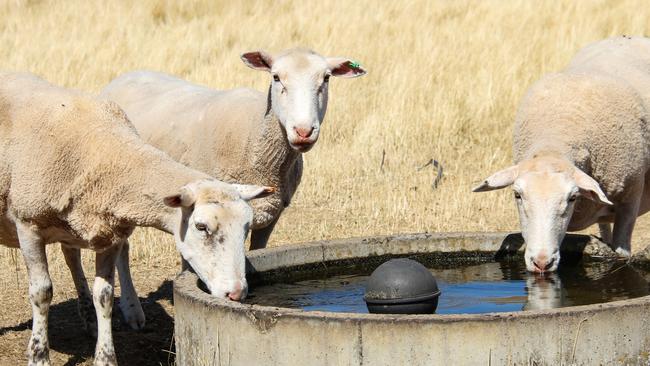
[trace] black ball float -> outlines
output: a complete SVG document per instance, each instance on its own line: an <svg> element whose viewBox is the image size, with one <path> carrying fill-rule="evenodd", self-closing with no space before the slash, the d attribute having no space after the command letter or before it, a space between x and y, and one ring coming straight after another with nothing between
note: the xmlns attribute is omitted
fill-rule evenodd
<svg viewBox="0 0 650 366"><path fill-rule="evenodd" d="M387 261L375 269L371 275L365 291L364 299L370 313L393 314L431 314L435 312L440 294L435 278L427 268L418 262L410 259L402 258Z"/></svg>

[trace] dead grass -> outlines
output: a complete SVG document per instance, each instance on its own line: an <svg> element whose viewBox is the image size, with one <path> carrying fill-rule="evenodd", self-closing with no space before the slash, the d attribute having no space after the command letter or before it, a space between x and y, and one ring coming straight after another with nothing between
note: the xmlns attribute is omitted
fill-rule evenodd
<svg viewBox="0 0 650 366"><path fill-rule="evenodd" d="M295 46L307 46L327 55L349 56L360 61L370 72L364 79L332 81L331 101L320 143L307 155L303 182L291 208L286 211L272 237L272 245L329 238L407 232L513 230L519 225L509 191L472 195L469 188L491 172L511 163L511 128L516 105L527 87L544 73L563 67L577 50L588 43L614 34L650 35L650 8L644 0L598 1L387 1L179 1L167 0L117 1L66 1L10 0L0 3L0 69L31 71L61 85L96 91L119 74L136 69L159 70L217 88L248 86L264 90L269 76L247 69L239 59L240 52L261 48L275 51ZM174 264L177 257L170 237L141 229L132 242L137 262ZM22 261L13 250L0 249L0 264L7 282ZM444 178L436 190L430 186L436 173L431 168L416 169L433 158L444 166ZM637 230L633 246L645 246L650 238L649 221L643 218ZM62 270L63 259L53 254L52 270Z"/></svg>
<svg viewBox="0 0 650 366"><path fill-rule="evenodd" d="M248 85L263 91L270 78L243 66L237 55L246 50L265 48L273 51L299 45L308 46L326 55L345 55L357 59L370 71L366 77L355 80L335 80L322 140L313 151L305 155L306 167L303 182L291 208L282 219L271 241L278 244L325 238L401 232L463 230L511 230L518 226L509 193L470 194L470 187L482 177L510 162L511 126L516 105L527 87L543 73L561 68L579 48L592 41L616 34L648 34L650 10L643 1L412 1L375 3L367 1L300 2L282 1L243 2L207 1L149 1L130 2L70 1L63 3L33 0L5 2L0 8L0 68L32 71L58 84L96 91L120 73L136 69L160 70L218 88ZM415 170L432 158L441 162L446 175L437 189L432 189L433 169ZM385 151L384 171L379 168Z"/></svg>

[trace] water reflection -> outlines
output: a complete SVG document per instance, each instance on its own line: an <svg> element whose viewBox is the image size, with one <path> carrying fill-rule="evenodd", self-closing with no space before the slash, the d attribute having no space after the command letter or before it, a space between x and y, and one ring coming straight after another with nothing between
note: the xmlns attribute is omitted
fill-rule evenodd
<svg viewBox="0 0 650 366"><path fill-rule="evenodd" d="M584 266L567 267L563 268L556 274L543 277L528 275L526 279L528 300L523 310L543 309L600 303L644 296L650 294L650 287L646 278L647 274L625 263L614 261L616 262L599 262Z"/></svg>
<svg viewBox="0 0 650 366"><path fill-rule="evenodd" d="M522 310L543 310L561 307L566 296L563 296L563 291L562 282L559 276L555 273L549 275L543 276L528 275L526 278L526 285L525 289L527 294L527 298Z"/></svg>
<svg viewBox="0 0 650 366"><path fill-rule="evenodd" d="M601 262L562 267L558 273L541 276L528 273L520 260L482 264L449 269L432 268L442 292L437 312L441 314L498 312L549 309L561 307L599 303L643 296L650 294L649 275L621 262ZM346 275L289 283L283 283L253 288L251 292L250 302L266 305L338 312L367 312L363 297L367 276L355 275Z"/></svg>

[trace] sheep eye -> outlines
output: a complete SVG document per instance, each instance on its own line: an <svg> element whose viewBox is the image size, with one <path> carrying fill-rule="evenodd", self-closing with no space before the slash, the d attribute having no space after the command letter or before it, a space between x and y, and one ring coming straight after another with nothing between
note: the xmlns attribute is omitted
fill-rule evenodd
<svg viewBox="0 0 650 366"><path fill-rule="evenodd" d="M197 230L207 232L207 225L203 223L196 223L195 226Z"/></svg>
<svg viewBox="0 0 650 366"><path fill-rule="evenodd" d="M323 81L325 83L329 82L330 75L325 75Z"/></svg>
<svg viewBox="0 0 650 366"><path fill-rule="evenodd" d="M278 75L276 74L277 75L273 75L273 80L276 82L280 82L280 79Z"/></svg>
<svg viewBox="0 0 650 366"><path fill-rule="evenodd" d="M520 193L515 191L514 194L515 199L519 200L520 198L521 200L521 196Z"/></svg>
<svg viewBox="0 0 650 366"><path fill-rule="evenodd" d="M577 198L577 195L571 195L568 200L570 202L575 202Z"/></svg>

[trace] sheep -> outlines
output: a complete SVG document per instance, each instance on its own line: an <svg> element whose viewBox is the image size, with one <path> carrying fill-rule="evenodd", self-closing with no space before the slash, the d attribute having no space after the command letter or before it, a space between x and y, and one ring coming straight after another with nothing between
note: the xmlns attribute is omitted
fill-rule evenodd
<svg viewBox="0 0 650 366"><path fill-rule="evenodd" d="M46 244L59 242L66 248L88 248L96 251L96 274L92 294L97 321L96 365L116 365L111 328L115 263L135 226L149 226L174 234L177 247L181 254L192 266L214 296L239 300L245 296L247 287L245 276L245 238L254 213L246 201L269 193L273 188L248 185L230 185L174 161L167 155L142 141L124 113L115 103L97 99L81 92L63 89L33 75L20 73L0 73L0 213L0 241L6 246L20 248L26 264L29 280L29 298L33 312L33 327L27 351L29 365L49 365L48 312L53 293L45 249ZM75 283L91 296L85 283Z"/></svg>
<svg viewBox="0 0 650 366"><path fill-rule="evenodd" d="M116 78L101 91L101 96L118 103L126 112L140 134L147 142L164 151L180 162L225 181L274 186L278 191L267 197L253 202L254 216L251 232L251 249L264 248L284 208L288 206L301 180L303 163L301 154L310 150L318 139L328 103L329 76L351 78L365 75L367 71L357 63L346 58L324 57L311 50L292 49L275 55L262 51L244 53L240 59L252 69L269 72L272 77L267 93L245 88L229 90L216 90L201 86L161 73L142 71L130 72ZM140 329L144 323L144 315L137 301L131 301L121 309L131 328ZM128 252L123 250L123 257L118 260L118 272L128 271Z"/></svg>
<svg viewBox="0 0 650 366"><path fill-rule="evenodd" d="M559 246L566 232L582 230L597 222L603 240L622 257L630 257L631 238L636 218L650 210L650 186L649 181L650 153L649 149L650 133L650 38L622 36L608 39L589 45L580 51L563 71L546 75L530 88L520 105L516 117L513 142L514 165L495 173L473 190L477 192L499 189L512 185L518 209L522 234L526 242L525 261L528 270L534 272L556 271L560 259ZM612 235L611 222L615 226Z"/></svg>
<svg viewBox="0 0 650 366"><path fill-rule="evenodd" d="M366 71L358 64L346 58L326 58L310 50L292 49L273 56L263 51L245 53L240 57L246 65L254 69L270 72L272 79L267 93L245 88L229 90L213 90L161 73L142 71L130 72L116 78L101 91L101 95L117 103L123 108L145 141L166 152L180 162L228 182L270 185L277 188L277 193L252 203L255 212L251 235L251 249L264 248L283 209L288 205L300 182L302 171L302 153L309 151L318 139L328 100L329 76L352 78L364 75Z"/></svg>

